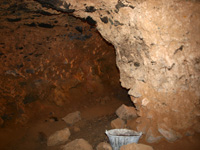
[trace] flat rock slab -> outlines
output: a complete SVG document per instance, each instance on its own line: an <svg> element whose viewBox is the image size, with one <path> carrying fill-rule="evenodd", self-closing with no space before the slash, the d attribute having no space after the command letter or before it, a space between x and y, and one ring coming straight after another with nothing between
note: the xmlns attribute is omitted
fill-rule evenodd
<svg viewBox="0 0 200 150"><path fill-rule="evenodd" d="M125 120L136 118L137 118L137 114L135 108L133 107L129 107L123 104L116 110L116 112L117 116L122 119Z"/></svg>
<svg viewBox="0 0 200 150"><path fill-rule="evenodd" d="M77 112L70 113L66 116L63 118L61 119L64 120L68 125L72 125L77 122L81 120L81 116L79 111L75 111Z"/></svg>
<svg viewBox="0 0 200 150"><path fill-rule="evenodd" d="M125 127L125 121L119 118L116 119L112 121L111 122L111 127L114 129L120 129Z"/></svg>
<svg viewBox="0 0 200 150"><path fill-rule="evenodd" d="M124 145L119 149L122 150L152 150L154 149L150 146L143 144L142 144L130 143L132 144Z"/></svg>
<svg viewBox="0 0 200 150"><path fill-rule="evenodd" d="M161 135L170 142L173 142L179 138L179 136L176 132L169 128L164 124L160 124L162 125L158 125L158 130Z"/></svg>
<svg viewBox="0 0 200 150"><path fill-rule="evenodd" d="M48 138L47 142L47 146L53 146L63 144L68 140L70 136L70 132L68 128L65 128L65 129L58 131L57 131Z"/></svg>
<svg viewBox="0 0 200 150"><path fill-rule="evenodd" d="M145 138L146 142L151 143L159 142L162 138L162 137L158 132L158 131L151 127L148 129L148 130Z"/></svg>
<svg viewBox="0 0 200 150"><path fill-rule="evenodd" d="M85 140L83 139L77 139L67 144L60 149L64 150L93 150L92 146Z"/></svg>
<svg viewBox="0 0 200 150"><path fill-rule="evenodd" d="M105 142L102 142L98 144L96 148L96 150L112 150L112 149L111 145Z"/></svg>

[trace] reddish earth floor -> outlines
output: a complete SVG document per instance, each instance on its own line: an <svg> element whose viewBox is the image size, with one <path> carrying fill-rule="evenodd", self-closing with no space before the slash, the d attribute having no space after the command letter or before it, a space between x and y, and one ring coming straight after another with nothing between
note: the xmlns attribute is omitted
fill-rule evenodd
<svg viewBox="0 0 200 150"><path fill-rule="evenodd" d="M128 97L121 100L117 98L114 98L106 102L90 101L86 103L82 103L71 104L70 107L58 107L47 102L43 102L43 104L35 102L35 103L30 105L32 112L35 112L29 120L27 124L23 125L15 124L12 122L7 122L6 126L2 127L0 130L0 149L4 150L57 150L61 146L47 147L46 142L48 136L58 130L65 128L66 126L65 122L60 119L68 113L78 110L81 112L82 120L74 125L70 127L71 135L69 141L79 138L83 138L87 140L92 145L94 150L98 143L104 141L108 141L108 139L104 133L106 129L110 129L110 122L118 116L115 115L115 111L121 104L132 105ZM200 134L196 134L193 136L185 137L173 143L171 143L164 141L155 144L151 144L155 150L199 150L200 146ZM138 142L146 144L143 137ZM81 131L76 131L78 127Z"/></svg>

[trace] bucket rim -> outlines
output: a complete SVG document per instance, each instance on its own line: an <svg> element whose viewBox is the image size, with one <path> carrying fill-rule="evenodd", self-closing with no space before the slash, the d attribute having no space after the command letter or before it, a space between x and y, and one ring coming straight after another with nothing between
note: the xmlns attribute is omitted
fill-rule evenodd
<svg viewBox="0 0 200 150"><path fill-rule="evenodd" d="M108 136L119 137L131 137L129 136L140 137L142 134L142 132L138 132L133 130L127 129L112 129L110 130L106 130L105 132ZM115 131L126 131L131 132L135 135L115 135L108 132L114 132Z"/></svg>

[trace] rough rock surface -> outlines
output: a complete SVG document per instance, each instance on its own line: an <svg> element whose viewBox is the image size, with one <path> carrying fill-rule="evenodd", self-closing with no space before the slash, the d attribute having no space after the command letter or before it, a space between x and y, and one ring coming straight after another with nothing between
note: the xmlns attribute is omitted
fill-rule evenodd
<svg viewBox="0 0 200 150"><path fill-rule="evenodd" d="M147 132L146 135L145 139L148 143L152 143L159 142L162 138L162 137L157 130L151 127L150 127Z"/></svg>
<svg viewBox="0 0 200 150"><path fill-rule="evenodd" d="M152 150L154 149L150 146L144 144L140 144L132 143L133 144L124 145L119 149L122 150Z"/></svg>
<svg viewBox="0 0 200 150"><path fill-rule="evenodd" d="M53 146L63 144L67 141L68 141L68 140L70 136L70 132L68 128L65 128L65 129L58 131L57 131L48 138L47 142L47 146Z"/></svg>
<svg viewBox="0 0 200 150"><path fill-rule="evenodd" d="M176 133L176 132L169 128L165 125L161 125L163 124L159 125L158 130L159 131L162 136L163 134L163 138L164 136L169 142L173 142L178 139L179 135L179 134Z"/></svg>
<svg viewBox="0 0 200 150"><path fill-rule="evenodd" d="M120 106L116 111L117 116L122 119L125 120L136 118L137 118L137 114L135 108L130 106L127 106L123 104L123 105Z"/></svg>
<svg viewBox="0 0 200 150"><path fill-rule="evenodd" d="M61 119L64 120L68 125L72 125L77 122L81 120L81 115L79 111L78 111L71 113L66 116L63 118Z"/></svg>
<svg viewBox="0 0 200 150"><path fill-rule="evenodd" d="M37 2L33 0L2 0L0 4L0 71L0 116L3 120L6 127L8 122L25 124L33 113L37 114L46 107L55 104L60 107L69 107L68 112L72 111L75 104L80 104L88 107L94 103L95 99L100 97L113 96L120 95L122 89L119 84L119 76L118 71L115 65L115 52L113 46L105 41L99 34L95 26L91 25L84 21L67 14L68 13L62 13L52 9L43 7Z"/></svg>
<svg viewBox="0 0 200 150"><path fill-rule="evenodd" d="M119 118L116 119L112 121L111 122L111 127L114 129L118 129L126 127L125 126L125 121Z"/></svg>
<svg viewBox="0 0 200 150"><path fill-rule="evenodd" d="M62 150L93 150L92 146L85 140L83 139L77 139L69 143L64 146L62 146Z"/></svg>
<svg viewBox="0 0 200 150"><path fill-rule="evenodd" d="M102 0L98 1L88 0L61 0L52 1L42 0L37 0L45 6L47 3L52 8L66 12L70 12L79 17L84 18L91 24L96 24L98 30L105 39L114 45L116 52L116 62L120 72L120 77L121 85L130 90L128 92L136 106L140 117L138 121L138 126L144 126L150 118L150 125L157 130L157 125L163 123L173 130L180 131L184 131L199 123L198 117L194 112L200 108L200 80L199 76L200 72L200 53L199 49L200 37L200 5L199 1L191 0L187 1L183 0L138 0L134 1L130 0Z"/></svg>
<svg viewBox="0 0 200 150"><path fill-rule="evenodd" d="M96 148L96 150L112 150L112 149L111 145L105 142L102 142L98 144Z"/></svg>

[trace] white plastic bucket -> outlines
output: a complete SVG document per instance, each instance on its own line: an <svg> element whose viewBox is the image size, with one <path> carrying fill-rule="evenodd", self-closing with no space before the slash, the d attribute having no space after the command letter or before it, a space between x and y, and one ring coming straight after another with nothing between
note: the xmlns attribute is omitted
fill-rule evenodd
<svg viewBox="0 0 200 150"><path fill-rule="evenodd" d="M142 134L142 132L137 132L132 130L124 129L111 129L113 130L109 130L105 132L109 139L111 145L113 149L114 150L120 150L120 148L122 145L126 145L132 143L138 143L139 140Z"/></svg>

